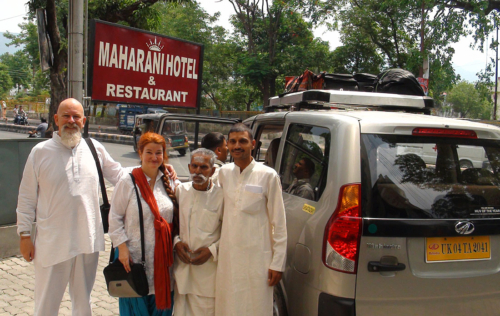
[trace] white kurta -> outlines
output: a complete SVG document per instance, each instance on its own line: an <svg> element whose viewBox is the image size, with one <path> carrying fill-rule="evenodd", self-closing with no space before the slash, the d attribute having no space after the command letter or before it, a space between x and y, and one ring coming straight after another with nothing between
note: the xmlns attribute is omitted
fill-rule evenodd
<svg viewBox="0 0 500 316"><path fill-rule="evenodd" d="M280 179L275 170L253 161L240 174L240 168L233 163L223 166L219 174L219 181L224 191L224 212L219 251L219 258L216 282L216 316L251 315L259 316L272 315L273 288L268 285L268 270L284 271L287 239L286 224Z"/></svg>
<svg viewBox="0 0 500 316"><path fill-rule="evenodd" d="M104 236L100 212L99 197L99 177L92 154L86 142L82 139L79 144L72 149L63 144L58 134L54 133L52 139L38 144L33 148L27 160L20 186L17 209L17 217L18 233L24 231L30 231L36 216L35 256L41 266L46 267L68 260L80 254L88 254L104 250ZM120 163L115 162L100 143L93 140L103 172L104 177L113 184L117 183L123 173Z"/></svg>
<svg viewBox="0 0 500 316"><path fill-rule="evenodd" d="M125 242L129 250L131 258L134 263L140 263L142 259L139 213L137 199L132 180L129 174L125 174L115 187L112 199L109 220L109 235L115 248ZM148 281L150 295L154 294L154 254L155 240L154 217L148 204L142 197L139 187L137 189L140 197L143 211L145 247L146 273ZM172 223L173 217L173 204L166 192L161 177L164 174L160 171L157 176L153 192L161 215L168 223ZM147 176L146 177L148 183L151 179ZM172 189L176 185L171 182Z"/></svg>
<svg viewBox="0 0 500 316"><path fill-rule="evenodd" d="M180 184L176 190L176 195L179 202L180 239L187 244L192 251L196 250L203 247L208 247L213 255L208 261L201 265L197 265L185 264L176 256L174 268L174 273L179 294L193 294L206 297L215 297L215 281L217 269L218 247L221 230L223 207L223 193L221 188L214 185L207 191L199 191L193 188L192 182Z"/></svg>

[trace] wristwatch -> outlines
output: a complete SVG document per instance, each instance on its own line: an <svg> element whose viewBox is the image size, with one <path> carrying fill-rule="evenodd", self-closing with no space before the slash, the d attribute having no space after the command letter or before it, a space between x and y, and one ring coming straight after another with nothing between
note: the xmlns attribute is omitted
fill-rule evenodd
<svg viewBox="0 0 500 316"><path fill-rule="evenodd" d="M31 232L29 231L24 231L19 233L20 237L29 237L31 236Z"/></svg>

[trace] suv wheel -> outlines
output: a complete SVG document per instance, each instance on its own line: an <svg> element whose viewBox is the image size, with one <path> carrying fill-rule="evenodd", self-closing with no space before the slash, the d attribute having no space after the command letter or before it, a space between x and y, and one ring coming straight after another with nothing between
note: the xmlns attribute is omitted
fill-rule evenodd
<svg viewBox="0 0 500 316"><path fill-rule="evenodd" d="M287 316L287 314L284 297L282 290L280 285L279 284L275 286L274 285L273 294L273 316Z"/></svg>
<svg viewBox="0 0 500 316"><path fill-rule="evenodd" d="M185 156L186 154L186 149L178 149L178 151L180 155L181 156Z"/></svg>

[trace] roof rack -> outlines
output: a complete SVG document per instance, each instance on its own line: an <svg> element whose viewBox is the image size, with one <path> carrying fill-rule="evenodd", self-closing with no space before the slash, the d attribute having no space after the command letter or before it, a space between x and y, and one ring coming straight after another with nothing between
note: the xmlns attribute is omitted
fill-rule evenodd
<svg viewBox="0 0 500 316"><path fill-rule="evenodd" d="M367 109L391 111L397 111L416 112L430 114L430 109L434 108L434 100L430 97L371 92L348 91L334 90L306 90L308 91L295 92L269 98L269 106L266 107L266 112L271 112L280 109L286 109L294 111L304 109Z"/></svg>

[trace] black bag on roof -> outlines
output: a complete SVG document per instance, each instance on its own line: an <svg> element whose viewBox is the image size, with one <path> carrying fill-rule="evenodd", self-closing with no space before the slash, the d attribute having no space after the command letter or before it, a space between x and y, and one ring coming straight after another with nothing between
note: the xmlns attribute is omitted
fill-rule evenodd
<svg viewBox="0 0 500 316"><path fill-rule="evenodd" d="M359 91L369 92L373 92L378 78L376 75L365 73L358 73L353 76L354 78L357 82Z"/></svg>
<svg viewBox="0 0 500 316"><path fill-rule="evenodd" d="M351 74L327 74L324 77L325 89L342 90L349 91L358 91L358 83Z"/></svg>
<svg viewBox="0 0 500 316"><path fill-rule="evenodd" d="M415 77L412 73L406 70L400 69L390 69L378 75L378 80L375 87L375 92L389 93L420 96L425 96L424 91Z"/></svg>

